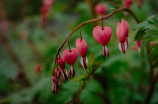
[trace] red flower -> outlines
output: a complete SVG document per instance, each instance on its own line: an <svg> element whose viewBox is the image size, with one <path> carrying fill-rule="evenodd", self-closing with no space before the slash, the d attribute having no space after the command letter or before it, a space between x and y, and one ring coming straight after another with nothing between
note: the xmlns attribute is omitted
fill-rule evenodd
<svg viewBox="0 0 158 104"><path fill-rule="evenodd" d="M103 45L103 55L106 59L109 55L109 51L106 46L108 43L111 37L112 33L112 31L110 27L107 26L106 25L102 31L102 27L100 26L96 26L93 30L93 35L94 37L97 41L99 43L102 45Z"/></svg>
<svg viewBox="0 0 158 104"><path fill-rule="evenodd" d="M65 60L61 57L62 58L57 58L57 61L61 69L61 71L63 78L67 81L68 81L68 77L66 68L65 67Z"/></svg>
<svg viewBox="0 0 158 104"><path fill-rule="evenodd" d="M62 84L61 85L60 80L61 70L55 70L56 78L57 76L56 82L57 80L56 85L57 83L57 88L60 88Z"/></svg>
<svg viewBox="0 0 158 104"><path fill-rule="evenodd" d="M73 65L76 61L78 57L78 50L75 48L70 49L72 50L65 49L62 53L62 55L67 64L71 65L70 66L69 74L72 78L75 74L75 71Z"/></svg>
<svg viewBox="0 0 158 104"><path fill-rule="evenodd" d="M128 46L129 42L128 34L129 30L129 26L127 22L123 19L120 24L119 22L117 28L116 33L118 38L120 42L119 44L119 48L124 55L125 53L125 52Z"/></svg>
<svg viewBox="0 0 158 104"><path fill-rule="evenodd" d="M52 90L53 94L57 94L58 93L57 84L56 77L54 75L52 78Z"/></svg>
<svg viewBox="0 0 158 104"><path fill-rule="evenodd" d="M100 15L103 15L105 12L106 14L107 8L106 4L100 3L96 5L95 8L95 12Z"/></svg>
<svg viewBox="0 0 158 104"><path fill-rule="evenodd" d="M123 5L128 8L130 8L131 4L132 6L133 0L123 0Z"/></svg>
<svg viewBox="0 0 158 104"><path fill-rule="evenodd" d="M88 47L87 43L83 38L82 41L79 37L77 40L76 38L76 46L81 56L81 63L84 69L87 69L87 65L88 61L87 56L86 58Z"/></svg>

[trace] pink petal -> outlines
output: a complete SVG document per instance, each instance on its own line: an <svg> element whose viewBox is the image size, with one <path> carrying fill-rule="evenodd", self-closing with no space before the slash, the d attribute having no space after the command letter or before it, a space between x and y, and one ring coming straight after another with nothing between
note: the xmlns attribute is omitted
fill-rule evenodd
<svg viewBox="0 0 158 104"><path fill-rule="evenodd" d="M123 25L122 23L118 23L117 30L116 29L116 34L120 42L124 42L126 37L126 29Z"/></svg>
<svg viewBox="0 0 158 104"><path fill-rule="evenodd" d="M57 58L57 61L59 65L61 68L62 69L66 68L65 67L65 61L63 57L59 58Z"/></svg>
<svg viewBox="0 0 158 104"><path fill-rule="evenodd" d="M95 12L100 15L103 15L105 12L106 14L107 8L106 4L100 4L102 3L98 4L95 6Z"/></svg>
<svg viewBox="0 0 158 104"><path fill-rule="evenodd" d="M96 26L93 30L93 35L95 39L96 39L98 43L102 44L103 46L107 45L111 37L112 33L112 31L110 27L105 26L103 31L101 26Z"/></svg>
<svg viewBox="0 0 158 104"><path fill-rule="evenodd" d="M140 48L138 47L131 47L132 50L138 50Z"/></svg>
<svg viewBox="0 0 158 104"><path fill-rule="evenodd" d="M81 56L83 57L87 55L88 46L86 41L83 39L82 38L82 42L80 38L79 38L77 39L76 40L76 46Z"/></svg>
<svg viewBox="0 0 158 104"><path fill-rule="evenodd" d="M65 49L62 53L62 55L67 64L72 65L75 63L78 57L78 50L76 48L72 48L70 52L68 49Z"/></svg>

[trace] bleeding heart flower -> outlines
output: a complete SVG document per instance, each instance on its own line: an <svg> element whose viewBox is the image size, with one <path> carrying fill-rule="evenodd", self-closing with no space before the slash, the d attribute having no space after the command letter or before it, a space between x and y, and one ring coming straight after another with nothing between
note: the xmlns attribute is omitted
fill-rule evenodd
<svg viewBox="0 0 158 104"><path fill-rule="evenodd" d="M41 25L44 26L46 22L47 18L47 14L48 14L51 8L51 6L54 2L54 0L43 0L43 4L41 12Z"/></svg>
<svg viewBox="0 0 158 104"><path fill-rule="evenodd" d="M112 33L112 31L110 27L106 26L102 29L102 27L100 26L96 26L93 30L93 35L94 37L97 41L99 43L102 45L103 45L103 55L106 59L109 55L109 51L107 47L106 46L108 43L111 37Z"/></svg>
<svg viewBox="0 0 158 104"><path fill-rule="evenodd" d="M139 53L140 51L141 44L143 40L142 38L142 40L138 42L136 40L135 42L137 46L138 47L131 47L132 50L138 50ZM155 42L150 42L150 44L151 46L155 44Z"/></svg>
<svg viewBox="0 0 158 104"><path fill-rule="evenodd" d="M57 94L58 92L57 85L57 81L55 76L53 76L52 79L52 90L53 94Z"/></svg>
<svg viewBox="0 0 158 104"><path fill-rule="evenodd" d="M102 15L107 12L107 5L102 3L100 3L96 5L95 8L95 12L100 15Z"/></svg>
<svg viewBox="0 0 158 104"><path fill-rule="evenodd" d="M118 38L120 42L119 44L119 48L124 55L129 44L130 39L128 38L129 26L127 22L123 19L120 24L119 22L117 28L116 33Z"/></svg>
<svg viewBox="0 0 158 104"><path fill-rule="evenodd" d="M131 4L132 6L133 0L123 0L123 5L128 8L130 8Z"/></svg>
<svg viewBox="0 0 158 104"><path fill-rule="evenodd" d="M68 81L68 77L66 68L65 67L65 60L61 57L62 58L57 58L57 61L61 69L61 71L63 78L67 81Z"/></svg>
<svg viewBox="0 0 158 104"><path fill-rule="evenodd" d="M85 70L86 68L87 70L87 65L88 61L87 56L86 58L88 47L87 43L83 38L82 41L79 37L77 40L76 38L76 46L81 56L81 64Z"/></svg>
<svg viewBox="0 0 158 104"><path fill-rule="evenodd" d="M56 85L57 83L57 88L60 88L62 85L60 81L61 70L55 70L55 72L57 79L56 78L57 82Z"/></svg>
<svg viewBox="0 0 158 104"><path fill-rule="evenodd" d="M75 75L75 71L73 65L76 61L78 57L78 53L79 54L77 49L76 48L72 48L71 50L66 49L62 52L62 56L66 62L66 63L70 65L69 75L72 77Z"/></svg>
<svg viewBox="0 0 158 104"><path fill-rule="evenodd" d="M35 66L35 70L38 74L41 73L41 66L42 65L38 64Z"/></svg>

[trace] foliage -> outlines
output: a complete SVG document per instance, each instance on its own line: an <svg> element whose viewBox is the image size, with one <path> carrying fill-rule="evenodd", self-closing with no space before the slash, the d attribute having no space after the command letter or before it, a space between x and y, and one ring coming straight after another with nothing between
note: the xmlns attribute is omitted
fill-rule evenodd
<svg viewBox="0 0 158 104"><path fill-rule="evenodd" d="M154 68L158 67L158 61L156 57L158 56L158 52L157 54L158 49L156 48L158 43L157 44L158 38L158 23L157 25L158 21L158 15L156 14L153 16L148 17L147 21L145 21L137 25L136 26L134 29L134 30L139 29L139 30L136 35L135 38L135 40L139 41L143 39L143 41L141 45L141 56L144 57L144 50L146 49L151 51L149 55L150 59L151 57L152 63L153 68ZM155 44L152 46L150 46L150 42L153 42L151 41L155 41ZM146 48L144 47L145 45L146 47Z"/></svg>

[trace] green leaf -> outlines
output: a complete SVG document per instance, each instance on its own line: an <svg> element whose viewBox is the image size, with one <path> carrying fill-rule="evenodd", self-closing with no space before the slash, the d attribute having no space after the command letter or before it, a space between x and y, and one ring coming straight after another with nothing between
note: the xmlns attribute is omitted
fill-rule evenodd
<svg viewBox="0 0 158 104"><path fill-rule="evenodd" d="M148 40L143 40L141 44L140 50L140 54L142 58L144 57L145 45L147 41Z"/></svg>
<svg viewBox="0 0 158 104"><path fill-rule="evenodd" d="M147 22L149 21L145 21L137 25L133 28L133 32L134 31L138 29L141 29L142 31L147 29L151 27L155 27L155 25L151 23Z"/></svg>
<svg viewBox="0 0 158 104"><path fill-rule="evenodd" d="M140 29L139 30L136 34L134 40L141 41L139 40L143 40L142 39L145 34L145 31Z"/></svg>
<svg viewBox="0 0 158 104"><path fill-rule="evenodd" d="M142 37L145 39L149 39L147 40L153 41L158 39L158 28L151 28L145 31L146 34Z"/></svg>
<svg viewBox="0 0 158 104"><path fill-rule="evenodd" d="M79 75L79 76L74 78L73 80L79 82L76 84L81 84L85 82L86 80L86 75Z"/></svg>
<svg viewBox="0 0 158 104"><path fill-rule="evenodd" d="M85 73L89 73L90 74L97 70L100 66L102 61L98 61L94 60L94 54L91 54L89 57L88 61L87 70L86 69Z"/></svg>

